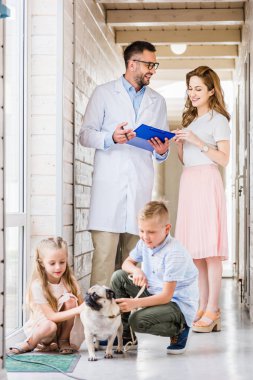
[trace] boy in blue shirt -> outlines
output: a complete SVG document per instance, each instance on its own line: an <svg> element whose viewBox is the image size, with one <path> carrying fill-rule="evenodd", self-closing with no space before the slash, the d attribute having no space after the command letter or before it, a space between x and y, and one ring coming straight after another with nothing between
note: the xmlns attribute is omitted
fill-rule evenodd
<svg viewBox="0 0 253 380"><path fill-rule="evenodd" d="M114 291L121 310L124 330L123 337L125 342L131 339L130 327L136 332L172 337L166 352L172 354L182 354L185 350L189 332L198 307L198 272L189 253L176 239L170 236L169 212L164 202L150 201L140 213L138 219L140 240L124 262L121 270L115 272L112 277L111 287ZM135 298L142 286L146 286L139 298ZM142 268L136 265L142 262ZM131 314L135 309L140 309Z"/></svg>

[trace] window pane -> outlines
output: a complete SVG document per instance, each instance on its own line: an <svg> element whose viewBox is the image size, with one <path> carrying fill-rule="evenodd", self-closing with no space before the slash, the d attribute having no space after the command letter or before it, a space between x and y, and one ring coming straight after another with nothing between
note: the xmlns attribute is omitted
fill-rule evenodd
<svg viewBox="0 0 253 380"><path fill-rule="evenodd" d="M6 210L8 213L21 212L23 211L23 147L23 45L22 41L23 31L22 1L18 0L7 0L6 5L11 9L11 17L6 19L5 40L6 40L5 59L5 118L6 122L5 135L5 159L6 199Z"/></svg>
<svg viewBox="0 0 253 380"><path fill-rule="evenodd" d="M8 227L6 230L6 333L8 334L14 330L22 325L21 315L22 311L22 261L23 251L21 247L23 246L23 228L15 227Z"/></svg>

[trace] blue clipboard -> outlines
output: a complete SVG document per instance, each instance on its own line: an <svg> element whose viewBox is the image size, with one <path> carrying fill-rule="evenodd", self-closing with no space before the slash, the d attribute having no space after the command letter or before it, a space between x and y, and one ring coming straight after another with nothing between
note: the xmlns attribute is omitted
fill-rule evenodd
<svg viewBox="0 0 253 380"><path fill-rule="evenodd" d="M164 144L165 138L172 139L175 135L174 133L167 131L166 131L143 124L142 124L133 131L136 133L136 137L129 141L127 144L135 146L139 148L147 150L151 152L153 152L153 148L150 144L148 140L149 140L154 137L158 137Z"/></svg>

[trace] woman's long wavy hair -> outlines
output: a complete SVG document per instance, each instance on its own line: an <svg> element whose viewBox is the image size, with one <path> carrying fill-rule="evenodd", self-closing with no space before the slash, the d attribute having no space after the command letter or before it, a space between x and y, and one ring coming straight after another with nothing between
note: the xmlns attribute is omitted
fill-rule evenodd
<svg viewBox="0 0 253 380"><path fill-rule="evenodd" d="M205 84L210 92L214 88L214 94L209 97L209 110L214 110L223 115L230 121L230 116L226 109L224 99L224 95L223 91L221 87L220 80L217 74L210 68L206 66L199 66L199 67L189 72L186 76L186 81L187 89L189 88L189 84L191 77L196 76L202 79L204 84ZM182 123L183 127L187 127L198 115L197 108L193 106L188 94L185 105L182 117Z"/></svg>
<svg viewBox="0 0 253 380"><path fill-rule="evenodd" d="M78 288L77 283L73 275L68 263L68 247L66 242L60 237L51 237L53 238L44 239L40 242L35 252L33 272L32 273L30 283L28 287L27 298L27 302L29 307L32 312L34 308L33 309L34 302L31 289L32 287L32 283L36 280L40 281L43 291L44 295L50 305L54 311L57 311L57 299L53 295L50 290L47 274L44 267L43 262L44 257L47 250L56 250L63 249L66 253L66 269L62 277L64 284L68 290L70 292L78 298L79 303L81 302L81 298L78 294Z"/></svg>

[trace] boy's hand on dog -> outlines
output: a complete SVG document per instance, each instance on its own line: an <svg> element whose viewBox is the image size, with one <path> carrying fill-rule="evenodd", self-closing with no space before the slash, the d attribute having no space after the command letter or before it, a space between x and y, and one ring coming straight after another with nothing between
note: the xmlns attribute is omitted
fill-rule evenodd
<svg viewBox="0 0 253 380"><path fill-rule="evenodd" d="M120 299L116 299L117 304L119 305L121 313L122 312L130 312L132 310L137 308L138 307L137 305L138 299L128 298L118 298Z"/></svg>
<svg viewBox="0 0 253 380"><path fill-rule="evenodd" d="M144 273L140 268L136 268L136 269L132 274L132 280L134 284L135 285L140 287L144 286L146 287L148 286L148 282L146 277Z"/></svg>

